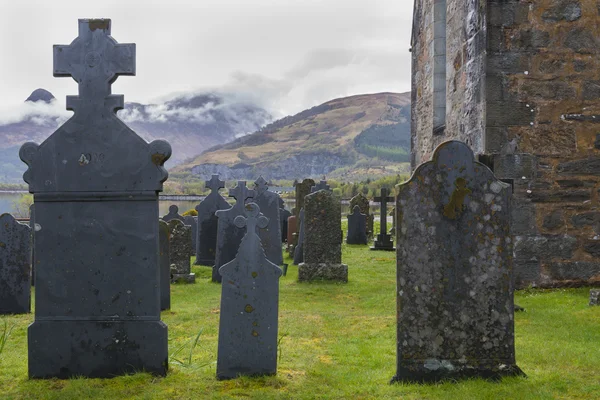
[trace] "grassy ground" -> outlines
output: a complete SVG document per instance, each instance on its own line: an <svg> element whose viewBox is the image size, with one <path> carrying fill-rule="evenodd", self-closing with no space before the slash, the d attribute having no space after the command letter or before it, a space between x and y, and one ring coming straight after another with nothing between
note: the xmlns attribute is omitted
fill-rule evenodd
<svg viewBox="0 0 600 400"><path fill-rule="evenodd" d="M344 246L344 260L350 267L350 282L346 284L297 284L297 267L290 266L288 275L280 280L280 358L277 377L236 379L229 381L216 381L215 374L219 310L220 285L210 283L210 268L194 267L198 280L195 285L172 285L172 310L163 313L163 320L169 325L170 353L202 332L197 346L193 349L191 365L187 365L190 343L177 356L184 364L172 363L167 378L158 378L143 373L111 379L27 380L26 330L32 319L32 315L0 317L0 335L5 321L15 327L0 357L0 399L211 399L247 398L254 399L383 399L600 399L600 307L587 307L589 289L517 292L516 302L526 308L526 313L516 313L516 348L518 365L528 374L528 378L512 378L496 383L478 380L432 385L388 385L395 372L395 266L394 253L368 251L366 246Z"/></svg>

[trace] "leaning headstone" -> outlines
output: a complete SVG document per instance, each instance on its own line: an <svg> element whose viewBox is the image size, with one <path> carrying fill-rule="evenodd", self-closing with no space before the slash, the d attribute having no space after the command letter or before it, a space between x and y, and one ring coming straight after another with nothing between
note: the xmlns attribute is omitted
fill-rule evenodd
<svg viewBox="0 0 600 400"><path fill-rule="evenodd" d="M281 242L281 226L279 217L280 211L279 207L280 203L280 198L278 194L268 190L267 182L260 176L255 183L255 195L251 202L256 203L264 216L270 221L266 228L259 231L259 235L263 248L268 260L277 265L283 265L283 256Z"/></svg>
<svg viewBox="0 0 600 400"><path fill-rule="evenodd" d="M276 374L277 362L279 279L283 270L266 258L256 228L266 228L269 220L260 214L260 209L256 204L250 203L245 206L245 216L237 216L234 221L237 228L246 232L241 242L235 259L219 268L223 278L220 313L217 370L217 379L231 379L239 376L270 375Z"/></svg>
<svg viewBox="0 0 600 400"><path fill-rule="evenodd" d="M281 227L281 243L287 243L288 227L288 218L293 214L285 208L285 204L283 199L279 196L279 216Z"/></svg>
<svg viewBox="0 0 600 400"><path fill-rule="evenodd" d="M298 281L327 280L348 282L348 266L341 263L342 254L341 249L342 240L341 233L341 201L322 183L313 188L317 191L305 197L304 221L303 225L304 237L304 261L298 265Z"/></svg>
<svg viewBox="0 0 600 400"><path fill-rule="evenodd" d="M394 197L389 196L389 189L385 188L381 188L381 197L375 197L374 200L375 202L379 202L381 207L380 212L380 232L377 237L371 250L376 250L393 251L395 250L392 237L388 234L387 229L387 204L394 201Z"/></svg>
<svg viewBox="0 0 600 400"><path fill-rule="evenodd" d="M219 189L224 188L225 182L220 180L218 175L212 175L211 180L205 182L205 186L211 190L210 194L195 208L198 213L197 231L196 242L196 265L214 266L216 253L217 239L218 218L215 213L220 210L226 210L232 207L229 204L219 193Z"/></svg>
<svg viewBox="0 0 600 400"><path fill-rule="evenodd" d="M191 250L191 226L185 224L177 219L173 219L168 222L169 232L169 246L170 268L172 276L172 282L195 283L195 274L191 272L190 264Z"/></svg>
<svg viewBox="0 0 600 400"><path fill-rule="evenodd" d="M171 279L170 264L169 241L169 225L164 221L159 219L159 254L160 276L160 290L161 310L166 310L170 309L170 287Z"/></svg>
<svg viewBox="0 0 600 400"><path fill-rule="evenodd" d="M348 230L346 242L349 244L359 244L366 245L368 242L366 226L367 224L367 215L361 213L359 205L354 205L353 213L348 215Z"/></svg>
<svg viewBox="0 0 600 400"><path fill-rule="evenodd" d="M0 315L5 314L21 314L31 312L30 301L30 272L31 250L30 246L31 238L31 230L28 225L19 223L11 214L5 213L0 216Z"/></svg>
<svg viewBox="0 0 600 400"><path fill-rule="evenodd" d="M140 371L163 375L167 372L168 346L167 327L160 319L160 292L158 202L158 194L168 176L163 164L171 155L171 146L161 139L148 144L124 124L114 113L125 106L123 96L111 94L111 85L119 75L135 75L135 44L117 44L110 34L110 19L98 20L79 20L79 36L69 45L54 45L54 76L73 78L79 85L79 96L67 96L67 109L74 111L74 115L41 144L25 143L20 149L20 158L29 166L23 177L34 195L35 209L36 304L34 322L28 329L29 376L33 378L110 377Z"/></svg>
<svg viewBox="0 0 600 400"><path fill-rule="evenodd" d="M245 211L245 204L246 200L255 196L255 191L247 188L245 181L238 181L237 187L229 190L229 196L235 198L236 202L233 207L225 210L220 210L215 213L218 218L217 243L217 248L215 260L215 264L212 271L212 281L220 283L222 279L218 269L234 259L245 233L243 229L236 228L234 221L237 216L244 215Z"/></svg>
<svg viewBox="0 0 600 400"><path fill-rule="evenodd" d="M589 305L592 306L600 306L600 289L591 289L590 292L590 296Z"/></svg>
<svg viewBox="0 0 600 400"><path fill-rule="evenodd" d="M179 209L177 205L171 205L169 208L169 213L162 217L160 218L166 222L168 222L174 219L180 220L180 221L185 223L185 218L181 215L179 213Z"/></svg>
<svg viewBox="0 0 600 400"><path fill-rule="evenodd" d="M374 233L374 215L370 211L370 203L368 199L361 193L360 193L350 199L350 210L354 209L356 205L358 205L361 213L367 215L367 236L372 237Z"/></svg>
<svg viewBox="0 0 600 400"><path fill-rule="evenodd" d="M184 224L190 226L191 228L191 251L192 251L191 255L195 255L196 253L196 248L197 226L197 216L186 215L185 217L184 215Z"/></svg>
<svg viewBox="0 0 600 400"><path fill-rule="evenodd" d="M515 362L514 337L513 276L513 256L510 223L511 187L495 178L494 174L484 165L474 160L473 152L462 142L452 141L442 144L435 150L432 161L420 165L407 183L398 185L397 209L397 373L393 381L421 382L474 377L497 378L502 376L523 374Z"/></svg>
<svg viewBox="0 0 600 400"><path fill-rule="evenodd" d="M304 262L304 249L305 227L304 229L305 214L304 209L301 209L298 219L299 219L299 228L296 241L297 243L294 249L293 264L298 265Z"/></svg>

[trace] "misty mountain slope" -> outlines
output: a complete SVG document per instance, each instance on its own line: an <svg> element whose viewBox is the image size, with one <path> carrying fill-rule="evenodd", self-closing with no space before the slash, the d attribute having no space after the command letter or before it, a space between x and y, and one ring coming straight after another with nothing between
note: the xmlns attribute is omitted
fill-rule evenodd
<svg viewBox="0 0 600 400"><path fill-rule="evenodd" d="M279 120L254 133L225 144L214 147L195 158L172 169L172 173L190 173L206 177L213 173L220 173L222 179L252 179L262 174L266 179L297 179L323 176L349 178L360 176L384 175L407 171L410 151L410 93L378 93L336 99L297 114Z"/></svg>

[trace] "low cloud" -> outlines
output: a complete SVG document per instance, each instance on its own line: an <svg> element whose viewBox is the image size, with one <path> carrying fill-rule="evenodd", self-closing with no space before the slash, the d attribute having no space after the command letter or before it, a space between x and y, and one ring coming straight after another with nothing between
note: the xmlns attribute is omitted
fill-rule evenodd
<svg viewBox="0 0 600 400"><path fill-rule="evenodd" d="M30 121L37 125L42 126L56 127L68 120L73 114L65 109L64 102L62 105L58 100L54 100L48 103L42 101L34 102L29 101L15 105L7 106L0 111L0 125L17 124L26 121Z"/></svg>

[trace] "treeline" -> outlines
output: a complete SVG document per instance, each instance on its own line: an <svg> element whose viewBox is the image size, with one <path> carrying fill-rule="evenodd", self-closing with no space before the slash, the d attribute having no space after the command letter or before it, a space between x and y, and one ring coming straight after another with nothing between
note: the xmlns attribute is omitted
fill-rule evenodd
<svg viewBox="0 0 600 400"><path fill-rule="evenodd" d="M407 135L410 131L409 123L402 122L401 123L386 125L374 125L366 129L356 136L354 140L356 151L370 157L377 157L383 160L394 162L410 162L410 156L409 152L410 146L410 140Z"/></svg>

